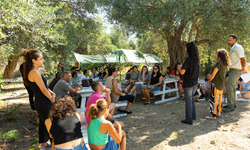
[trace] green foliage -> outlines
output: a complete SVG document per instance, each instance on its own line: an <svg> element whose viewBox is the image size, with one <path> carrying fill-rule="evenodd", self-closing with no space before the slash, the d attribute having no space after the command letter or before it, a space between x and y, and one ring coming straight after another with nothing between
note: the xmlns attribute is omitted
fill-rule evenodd
<svg viewBox="0 0 250 150"><path fill-rule="evenodd" d="M17 140L17 139L19 135L18 131L16 130L11 130L9 131L4 133L0 133L0 141L4 141L2 142L6 141L8 142L12 142L16 140Z"/></svg>
<svg viewBox="0 0 250 150"><path fill-rule="evenodd" d="M238 35L240 39L238 42L244 46L248 55L249 51L249 46L247 42L249 38L249 32L248 32L250 25L249 21L250 11L249 12L250 4L248 1L243 1L239 0L231 1L222 0L218 1L210 0L204 0L190 1L184 0L172 1L174 0L166 1L141 1L133 0L135 1L127 0L98 0L98 4L107 12L109 20L118 24L125 25L127 30L137 33L139 35L139 39L143 41L141 44L139 40L140 48L147 49L155 51L160 44L157 44L152 37L144 39L140 36L148 37L148 33L149 31L157 34L167 42L167 51L169 52L170 60L170 64L176 61L184 61L185 55L184 46L179 45L184 45L188 42L195 41L197 45L201 47L201 52L206 52L211 51L209 54L202 58L203 65L210 64L207 63L210 57L211 63L215 63L213 57L214 51L222 47L230 49L227 45L227 39L228 35L233 33ZM165 47L161 47L159 52L166 51Z"/></svg>
<svg viewBox="0 0 250 150"><path fill-rule="evenodd" d="M2 75L0 75L0 93L2 88L3 88L4 82L2 79ZM1 70L0 73L2 72Z"/></svg>

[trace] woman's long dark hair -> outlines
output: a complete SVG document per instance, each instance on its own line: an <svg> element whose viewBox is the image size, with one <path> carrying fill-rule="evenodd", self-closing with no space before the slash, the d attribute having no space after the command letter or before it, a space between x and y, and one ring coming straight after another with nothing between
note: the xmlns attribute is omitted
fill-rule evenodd
<svg viewBox="0 0 250 150"><path fill-rule="evenodd" d="M25 49L21 51L21 54L24 56L25 60L23 67L23 80L25 85L27 86L29 85L28 80L28 75L32 68L33 68L33 64L32 60L35 59L36 61L39 56L40 56L41 52L37 50L31 49Z"/></svg>
<svg viewBox="0 0 250 150"><path fill-rule="evenodd" d="M161 74L160 71L160 67L156 65L154 65L153 68L153 70L155 66L156 67L158 68L157 76ZM151 76L151 80L154 74L154 69Z"/></svg>
<svg viewBox="0 0 250 150"><path fill-rule="evenodd" d="M141 72L142 75L143 73L143 68L146 68L147 69L146 74L147 76L148 72L148 67L147 66L143 66Z"/></svg>
<svg viewBox="0 0 250 150"><path fill-rule="evenodd" d="M195 43L193 42L191 42L186 45L187 51L188 54L190 58L194 59L196 63L197 62L199 65L200 63L199 52L197 47Z"/></svg>
<svg viewBox="0 0 250 150"><path fill-rule="evenodd" d="M112 73L116 71L116 68L114 67L110 67L108 71L108 75L111 76L112 76Z"/></svg>

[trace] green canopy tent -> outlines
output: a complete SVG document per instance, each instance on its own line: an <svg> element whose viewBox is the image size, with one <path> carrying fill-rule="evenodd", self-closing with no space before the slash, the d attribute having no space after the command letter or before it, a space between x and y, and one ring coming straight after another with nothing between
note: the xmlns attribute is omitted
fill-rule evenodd
<svg viewBox="0 0 250 150"><path fill-rule="evenodd" d="M120 67L122 64L126 64L130 63L137 64L150 64L159 63L163 63L163 61L159 58L156 56L152 54L144 54L141 52L137 50L130 50L122 49L118 49L104 56L106 59L108 64L109 63L118 63ZM120 72L120 80L121 78L121 70L119 70Z"/></svg>
<svg viewBox="0 0 250 150"><path fill-rule="evenodd" d="M95 66L105 64L107 63L106 58L102 55L86 55L80 54L73 52L74 55L76 59L81 65L82 66L86 66L97 67Z"/></svg>
<svg viewBox="0 0 250 150"><path fill-rule="evenodd" d="M87 64L88 66L90 65L93 67L104 64L117 64L119 65L119 69L122 65L129 64L148 64L148 65L156 63L163 63L163 61L159 58L156 56L152 54L145 54L137 50L130 50L122 49L118 49L106 55L84 55L73 52L74 55L77 61L80 62L81 65L83 65ZM121 78L121 69L120 71L120 80Z"/></svg>

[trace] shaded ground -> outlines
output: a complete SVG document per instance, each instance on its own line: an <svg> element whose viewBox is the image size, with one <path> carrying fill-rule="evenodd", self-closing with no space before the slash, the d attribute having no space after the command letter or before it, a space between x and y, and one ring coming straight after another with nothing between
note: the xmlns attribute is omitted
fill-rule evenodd
<svg viewBox="0 0 250 150"><path fill-rule="evenodd" d="M196 102L197 120L195 120L193 125L182 124L180 121L185 118L185 106L184 101L180 99L162 104L158 105L143 106L144 100L145 99L140 96L135 103L131 106L132 114L120 119L119 120L124 122L125 126L124 130L127 136L127 150L149 150L147 149L157 150L175 149L182 150L193 150L197 149L208 150L212 149L215 150L234 150L241 149L239 150L249 149L250 145L250 140L247 135L250 134L250 110L249 112L250 102L237 102L237 110L229 113L222 113L223 117L213 121L202 119L209 114L208 102L205 101L201 102ZM1 116L0 123L0 131L1 133L16 129L20 134L17 140L11 143L4 142L0 142L0 149L7 150L26 150L37 146L37 126L30 120L34 120L35 112L31 111L30 106L29 108L27 94L23 94L16 98L11 99L10 101L23 100L26 104L22 105L15 111L16 117L13 121L4 121L4 112L2 108L0 111ZM154 97L153 101L161 99L159 97Z"/></svg>

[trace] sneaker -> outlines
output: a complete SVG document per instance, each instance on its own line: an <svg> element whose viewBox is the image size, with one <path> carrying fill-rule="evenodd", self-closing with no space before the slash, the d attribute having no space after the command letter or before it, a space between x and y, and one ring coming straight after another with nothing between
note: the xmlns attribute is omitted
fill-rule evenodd
<svg viewBox="0 0 250 150"><path fill-rule="evenodd" d="M181 122L187 124L192 125L193 123L188 122L185 120L181 120Z"/></svg>
<svg viewBox="0 0 250 150"><path fill-rule="evenodd" d="M199 102L199 99L194 99L194 102Z"/></svg>
<svg viewBox="0 0 250 150"><path fill-rule="evenodd" d="M223 112L229 112L234 111L235 108L225 107L224 109L223 107Z"/></svg>
<svg viewBox="0 0 250 150"><path fill-rule="evenodd" d="M40 150L44 150L51 149L51 145L49 144L45 145L47 146L42 145L40 146Z"/></svg>

